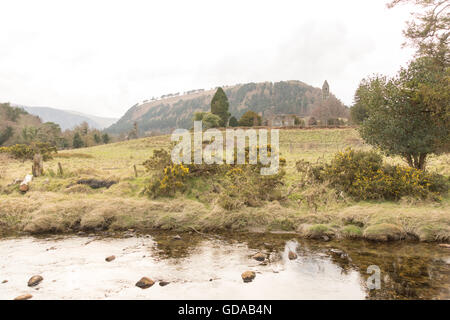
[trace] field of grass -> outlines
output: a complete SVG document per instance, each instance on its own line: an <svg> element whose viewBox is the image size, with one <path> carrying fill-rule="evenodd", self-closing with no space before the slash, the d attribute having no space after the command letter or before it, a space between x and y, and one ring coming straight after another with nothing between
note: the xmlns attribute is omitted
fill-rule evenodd
<svg viewBox="0 0 450 320"><path fill-rule="evenodd" d="M311 208L291 197L291 201L284 203L270 202L262 207L227 211L221 208L210 195L210 186L199 184L194 191L187 195L180 195L175 198L150 199L141 192L152 176L144 170L142 163L152 155L153 150L170 146L170 136L154 137L76 150L61 151L51 160L44 163L45 174L33 181L29 192L22 194L18 191L18 186L11 183L16 179L22 179L31 172L31 161L20 162L3 156L0 160L0 234L23 232L33 233L72 232L79 230L125 230L129 228L140 230L163 229L209 231L233 230L262 232L276 230L295 231L305 236L316 238L335 237L366 238L376 240L391 240L407 238L415 238L424 241L450 241L450 201L447 195L441 202L414 201L405 199L398 202L375 201L355 202L345 197L338 199L324 190L320 195L321 200L317 208ZM349 147L356 149L370 149L361 141L355 129L319 129L315 130L280 130L280 154L287 160L286 191L295 185L297 176L295 165L296 161L302 159L312 162L331 159L334 153ZM446 176L450 175L450 155L432 157L429 162L428 170L435 171ZM92 189L88 186L75 184L81 178L107 179L119 182L108 189ZM62 165L64 175L58 175L58 162ZM388 162L401 163L400 158L389 158ZM138 178L134 172L134 164L138 170Z"/></svg>

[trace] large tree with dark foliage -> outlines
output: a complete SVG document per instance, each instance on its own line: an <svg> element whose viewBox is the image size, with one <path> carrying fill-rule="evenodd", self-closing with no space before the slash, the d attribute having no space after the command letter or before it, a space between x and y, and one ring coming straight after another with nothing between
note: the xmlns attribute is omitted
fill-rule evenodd
<svg viewBox="0 0 450 320"><path fill-rule="evenodd" d="M229 126L234 127L235 127L239 126L238 119L237 121L236 117L232 116L229 121Z"/></svg>
<svg viewBox="0 0 450 320"><path fill-rule="evenodd" d="M228 120L230 116L229 109L229 104L228 99L225 93L221 87L219 87L216 92L211 102L211 113L216 115L220 117L221 121L220 122L220 127L224 127L228 125Z"/></svg>
<svg viewBox="0 0 450 320"><path fill-rule="evenodd" d="M432 154L438 154L449 151L450 141L450 123L449 119L450 95L450 68L441 69L434 63L432 58L422 57L410 63L408 67L400 71L396 77L390 79L380 76L363 80L358 90L358 102L366 106L368 111L368 117L363 122L360 128L361 136L366 142L379 148L389 154L402 156L410 166L420 169L425 169L427 155Z"/></svg>
<svg viewBox="0 0 450 320"><path fill-rule="evenodd" d="M76 132L74 135L73 140L73 144L72 142L73 148L82 148L84 145L83 139L82 141L80 134L78 133L80 132Z"/></svg>

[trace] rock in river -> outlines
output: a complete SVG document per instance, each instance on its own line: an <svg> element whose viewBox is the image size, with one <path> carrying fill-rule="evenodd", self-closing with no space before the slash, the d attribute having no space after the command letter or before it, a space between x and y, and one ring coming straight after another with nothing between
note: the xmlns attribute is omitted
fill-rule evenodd
<svg viewBox="0 0 450 320"><path fill-rule="evenodd" d="M293 251L289 251L288 256L289 260L293 260L297 259L297 254L294 252Z"/></svg>
<svg viewBox="0 0 450 320"><path fill-rule="evenodd" d="M439 244L439 246L445 248L449 248L450 250L450 244Z"/></svg>
<svg viewBox="0 0 450 320"><path fill-rule="evenodd" d="M39 275L34 275L36 276L31 277L28 282L28 286L30 287L38 285L43 279L43 277Z"/></svg>
<svg viewBox="0 0 450 320"><path fill-rule="evenodd" d="M163 287L164 286L168 285L170 282L166 281L159 281L159 285Z"/></svg>
<svg viewBox="0 0 450 320"><path fill-rule="evenodd" d="M136 286L142 289L146 289L152 287L155 282L151 279L147 277L142 277L136 284Z"/></svg>
<svg viewBox="0 0 450 320"><path fill-rule="evenodd" d="M116 257L114 255L110 255L112 256L107 256L109 257L105 258L105 261L110 262L114 260L115 260Z"/></svg>
<svg viewBox="0 0 450 320"><path fill-rule="evenodd" d="M21 295L15 298L14 300L27 300L32 298L32 295L30 294L23 294L25 295Z"/></svg>
<svg viewBox="0 0 450 320"><path fill-rule="evenodd" d="M254 259L258 261L264 261L266 259L266 255L262 253L258 253L254 255L253 258Z"/></svg>
<svg viewBox="0 0 450 320"><path fill-rule="evenodd" d="M2 283L3 284L8 282L8 280L3 280Z"/></svg>
<svg viewBox="0 0 450 320"><path fill-rule="evenodd" d="M241 276L243 280L245 283L253 281L256 276L255 272L251 271L245 271Z"/></svg>

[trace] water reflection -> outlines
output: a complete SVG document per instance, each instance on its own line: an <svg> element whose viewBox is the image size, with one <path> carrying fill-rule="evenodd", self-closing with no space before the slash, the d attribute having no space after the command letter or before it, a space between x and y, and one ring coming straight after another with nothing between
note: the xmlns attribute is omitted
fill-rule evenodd
<svg viewBox="0 0 450 320"><path fill-rule="evenodd" d="M288 248L295 249L299 257L291 272L301 270L303 278L306 274L315 274L320 277L330 276L330 281L335 281L332 276L334 272L326 262L331 262L333 267L337 267L341 275L349 276L358 272L360 285L365 291L367 299L450 299L450 253L448 249L440 248L435 244L429 244L413 242L379 243L360 241L353 241L325 242L300 239L291 234L220 234L221 242L231 246L244 244L254 252L265 252L269 258L283 252L284 261L287 259ZM182 240L173 240L171 235L154 236L158 247L165 257L180 258L194 253L197 247L204 246L204 242L212 243L211 237L205 235L191 234L184 236ZM371 274L367 273L368 268L373 265L378 266L381 272L381 290L370 290L367 286L367 280ZM280 266L270 262L275 268Z"/></svg>

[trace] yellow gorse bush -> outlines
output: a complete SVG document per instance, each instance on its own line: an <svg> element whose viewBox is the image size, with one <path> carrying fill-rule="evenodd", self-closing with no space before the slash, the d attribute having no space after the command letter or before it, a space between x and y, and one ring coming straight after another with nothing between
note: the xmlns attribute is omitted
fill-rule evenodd
<svg viewBox="0 0 450 320"><path fill-rule="evenodd" d="M185 177L189 174L189 169L181 164L173 164L164 168L162 177L154 182L154 183L147 187L146 191L151 193L155 195L164 196L174 196L177 191L183 191L185 188Z"/></svg>
<svg viewBox="0 0 450 320"><path fill-rule="evenodd" d="M415 168L399 166L384 165L382 156L373 151L357 151L350 149L344 151L336 153L331 163L320 167L312 167L311 171L314 172L314 179L322 181L328 181L332 186L338 190L343 191L358 200L377 199L397 200L404 196L410 196L420 198L425 198L430 197L437 198L442 194L448 191L448 179L435 173L429 173Z"/></svg>
<svg viewBox="0 0 450 320"><path fill-rule="evenodd" d="M18 144L6 147L0 147L0 153L6 153L17 159L24 160L29 160L33 159L34 155L38 153L42 154L44 160L52 159L52 155L57 152L57 148L47 143L37 142L30 145L22 144Z"/></svg>

